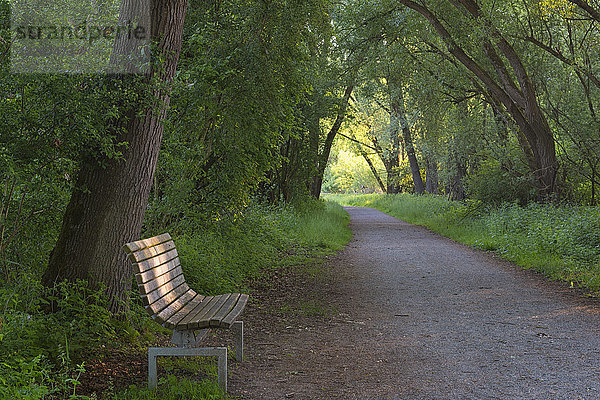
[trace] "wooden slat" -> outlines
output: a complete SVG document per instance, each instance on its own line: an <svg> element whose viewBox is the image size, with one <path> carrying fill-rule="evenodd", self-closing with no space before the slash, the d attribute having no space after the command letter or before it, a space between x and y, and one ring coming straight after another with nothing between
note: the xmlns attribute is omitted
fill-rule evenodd
<svg viewBox="0 0 600 400"><path fill-rule="evenodd" d="M150 259L145 260L141 262L137 262L133 261L132 263L135 265L138 272L141 273L171 261L177 259L176 263L179 263L178 258L178 254L176 249L171 250L171 251L161 254Z"/></svg>
<svg viewBox="0 0 600 400"><path fill-rule="evenodd" d="M201 295L197 295L193 300L188 303L168 319L167 323L175 327L184 327L181 323L186 316L193 316L203 308L207 303L203 301L208 298Z"/></svg>
<svg viewBox="0 0 600 400"><path fill-rule="evenodd" d="M216 301L209 307L205 309L194 318L188 326L197 329L208 328L210 325L210 320L214 314L218 311L227 300L230 296L230 294L223 294L225 295L215 296Z"/></svg>
<svg viewBox="0 0 600 400"><path fill-rule="evenodd" d="M151 314L156 321L168 328L171 329L174 327L166 325L167 320L179 310L192 300L197 296L196 292L190 289L169 306L158 313Z"/></svg>
<svg viewBox="0 0 600 400"><path fill-rule="evenodd" d="M155 257L155 256L166 252L175 248L174 242L172 240L167 242L163 243L134 252L129 254L130 261L134 262L138 262Z"/></svg>
<svg viewBox="0 0 600 400"><path fill-rule="evenodd" d="M185 293L189 289L185 283L181 288L181 290L177 290L177 288L166 293L161 297L159 299L148 305L154 312L156 314L160 313L163 309L167 307L172 303L179 297Z"/></svg>
<svg viewBox="0 0 600 400"><path fill-rule="evenodd" d="M192 313L191 313L186 316L180 321L178 325L184 329L193 329L193 324L196 320L198 315L203 313L217 302L219 296L207 296L202 302L199 307L195 308Z"/></svg>
<svg viewBox="0 0 600 400"><path fill-rule="evenodd" d="M220 326L221 320L226 316L227 316L232 309L236 304L240 296L240 293L231 294L227 300L215 314L210 318L209 325L212 327L216 327Z"/></svg>
<svg viewBox="0 0 600 400"><path fill-rule="evenodd" d="M169 233L163 233L163 234L153 237L132 242L125 244L122 248L128 253L132 253L148 247L154 246L158 244L166 242L172 239Z"/></svg>
<svg viewBox="0 0 600 400"><path fill-rule="evenodd" d="M173 268L163 268L163 266L156 268L145 273L147 275L144 279L141 274L136 274L136 278L140 292L142 296L147 294L164 284L178 276L183 274L182 267L178 265ZM154 276L154 274L149 274L154 271L158 276Z"/></svg>
<svg viewBox="0 0 600 400"><path fill-rule="evenodd" d="M179 276L172 280L162 285L157 289L141 297L144 305L145 306L151 305L174 291L180 295L186 292L189 288L187 284L185 283L185 279L183 275L179 275Z"/></svg>
<svg viewBox="0 0 600 400"><path fill-rule="evenodd" d="M234 307L225 318L223 318L221 322L221 326L225 328L229 328L237 319L242 313L247 302L250 297L246 294L242 294L239 298L236 305Z"/></svg>

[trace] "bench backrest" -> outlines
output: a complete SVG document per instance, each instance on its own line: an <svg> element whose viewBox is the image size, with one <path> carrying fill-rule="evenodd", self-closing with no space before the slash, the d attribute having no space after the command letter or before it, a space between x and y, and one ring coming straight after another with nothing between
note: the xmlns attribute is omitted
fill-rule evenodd
<svg viewBox="0 0 600 400"><path fill-rule="evenodd" d="M149 314L158 322L162 324L188 301L195 296L195 292L186 285L175 244L168 232L154 237L129 243L123 247L128 254L128 258L135 267L135 276L143 303Z"/></svg>

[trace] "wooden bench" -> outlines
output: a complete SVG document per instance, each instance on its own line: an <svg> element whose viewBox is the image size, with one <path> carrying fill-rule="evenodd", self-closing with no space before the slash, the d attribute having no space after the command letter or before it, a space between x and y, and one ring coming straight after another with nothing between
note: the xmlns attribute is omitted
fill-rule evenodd
<svg viewBox="0 0 600 400"><path fill-rule="evenodd" d="M167 328L173 329L172 342L179 347L149 348L149 388L157 388L156 356L218 356L218 377L220 385L227 391L227 347L200 348L196 347L209 328L231 328L235 336L235 354L238 361L243 360L243 322L237 320L246 305L248 298L246 294L233 293L216 296L204 296L197 293L186 284L175 245L169 234L165 233L154 237L125 244L124 248L135 269L135 275L144 306L153 319Z"/></svg>

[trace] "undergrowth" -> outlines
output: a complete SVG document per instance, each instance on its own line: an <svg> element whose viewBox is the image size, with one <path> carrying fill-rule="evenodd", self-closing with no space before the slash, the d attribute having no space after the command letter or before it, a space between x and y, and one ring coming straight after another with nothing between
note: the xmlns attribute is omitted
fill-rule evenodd
<svg viewBox="0 0 600 400"><path fill-rule="evenodd" d="M600 207L590 207L531 203L526 206L508 203L497 206L486 205L477 201L453 202L443 197L430 195L418 196L407 194L396 195L329 195L328 199L344 205L365 206L374 208L413 224L423 225L436 232L460 242L487 251L492 251L524 268L537 270L552 279L565 281L573 285L578 285L592 295L600 296Z"/></svg>

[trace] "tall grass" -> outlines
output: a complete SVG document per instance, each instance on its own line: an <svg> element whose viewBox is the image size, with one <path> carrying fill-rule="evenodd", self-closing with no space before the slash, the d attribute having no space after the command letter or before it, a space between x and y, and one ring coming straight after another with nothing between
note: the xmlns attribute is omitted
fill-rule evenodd
<svg viewBox="0 0 600 400"><path fill-rule="evenodd" d="M578 285L596 296L600 296L600 208L562 205L540 204L533 203L525 207L514 204L506 204L494 207L477 202L453 202L439 196L417 196L406 194L396 195L332 195L327 198L345 205L372 207L413 224L423 225L436 232L468 245L487 251L491 251L527 269L534 269L553 279L561 280Z"/></svg>
<svg viewBox="0 0 600 400"><path fill-rule="evenodd" d="M239 290L250 277L264 269L275 268L283 263L300 262L319 253L333 251L342 247L352 237L347 225L348 215L339 204L328 202L319 202L315 201L298 207L288 205L280 206L253 205L235 219L223 221L174 236L186 278L199 292L211 294Z"/></svg>

